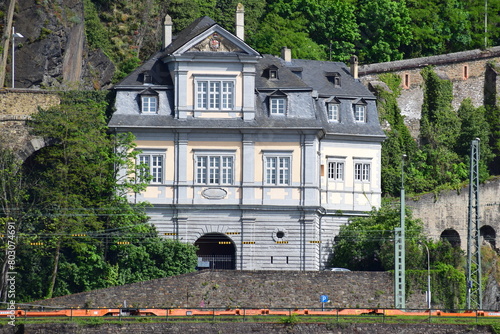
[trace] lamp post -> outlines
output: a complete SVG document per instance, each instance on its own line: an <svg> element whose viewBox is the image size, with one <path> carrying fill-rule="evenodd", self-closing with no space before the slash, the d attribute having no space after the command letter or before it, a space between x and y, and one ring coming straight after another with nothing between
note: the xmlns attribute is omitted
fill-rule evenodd
<svg viewBox="0 0 500 334"><path fill-rule="evenodd" d="M418 243L424 246L425 246L427 253L427 269L428 273L427 282L427 291L426 295L427 299L427 306L430 312L431 308L431 285L430 266L430 254L428 246L424 243L419 241Z"/></svg>
<svg viewBox="0 0 500 334"><path fill-rule="evenodd" d="M11 87L14 88L15 84L14 82L15 80L15 38L21 38L25 37L21 34L15 32L15 27L13 27L12 30L12 79L11 77L12 81Z"/></svg>

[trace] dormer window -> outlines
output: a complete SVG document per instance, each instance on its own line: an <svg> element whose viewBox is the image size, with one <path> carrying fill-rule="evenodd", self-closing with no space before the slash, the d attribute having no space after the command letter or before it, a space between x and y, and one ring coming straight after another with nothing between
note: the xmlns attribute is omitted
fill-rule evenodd
<svg viewBox="0 0 500 334"><path fill-rule="evenodd" d="M326 72L325 75L329 81L333 84L334 87L341 87L341 78L340 73L336 72Z"/></svg>
<svg viewBox="0 0 500 334"><path fill-rule="evenodd" d="M366 104L363 102L361 101L353 105L354 118L356 122L366 122Z"/></svg>
<svg viewBox="0 0 500 334"><path fill-rule="evenodd" d="M283 115L283 117L286 113L287 107L287 95L279 91L278 91L269 96L269 105L270 115Z"/></svg>
<svg viewBox="0 0 500 334"><path fill-rule="evenodd" d="M279 79L278 74L278 67L274 66L276 65L272 65L265 69L264 72L264 76L268 78L270 80L277 80Z"/></svg>
<svg viewBox="0 0 500 334"><path fill-rule="evenodd" d="M330 122L340 122L340 102L337 98L333 97L329 98L331 99L326 100L327 114L329 123Z"/></svg>
<svg viewBox="0 0 500 334"><path fill-rule="evenodd" d="M340 118L340 105L337 103L328 103L328 120L332 122L339 122Z"/></svg>
<svg viewBox="0 0 500 334"><path fill-rule="evenodd" d="M286 98L284 97L272 97L270 100L270 110L272 115L284 115L286 111Z"/></svg>
<svg viewBox="0 0 500 334"><path fill-rule="evenodd" d="M150 88L139 93L141 105L141 113L146 114L156 114L158 111L158 93Z"/></svg>

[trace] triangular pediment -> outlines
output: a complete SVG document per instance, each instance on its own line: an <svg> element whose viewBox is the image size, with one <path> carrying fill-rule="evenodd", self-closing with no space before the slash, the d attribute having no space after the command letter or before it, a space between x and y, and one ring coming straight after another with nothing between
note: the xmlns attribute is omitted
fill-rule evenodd
<svg viewBox="0 0 500 334"><path fill-rule="evenodd" d="M215 24L190 40L173 52L174 55L181 55L188 52L208 52L219 53L223 52L228 53L234 53L245 54L255 56L260 56L260 53L249 46L243 41L220 26Z"/></svg>

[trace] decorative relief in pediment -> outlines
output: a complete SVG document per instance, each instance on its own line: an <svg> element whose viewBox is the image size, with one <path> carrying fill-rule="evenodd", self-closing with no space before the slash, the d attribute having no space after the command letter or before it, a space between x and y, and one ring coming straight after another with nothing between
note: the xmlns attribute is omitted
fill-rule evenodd
<svg viewBox="0 0 500 334"><path fill-rule="evenodd" d="M208 52L242 52L243 50L230 41L223 37L217 33L213 33L206 38L200 43L192 47L189 51Z"/></svg>

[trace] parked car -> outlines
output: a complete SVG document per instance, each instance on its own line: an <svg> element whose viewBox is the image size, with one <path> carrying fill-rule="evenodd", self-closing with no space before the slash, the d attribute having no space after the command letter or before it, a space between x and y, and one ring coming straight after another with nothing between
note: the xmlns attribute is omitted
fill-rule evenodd
<svg viewBox="0 0 500 334"><path fill-rule="evenodd" d="M350 272L350 270L345 268L325 268L325 271L331 271L346 272Z"/></svg>

